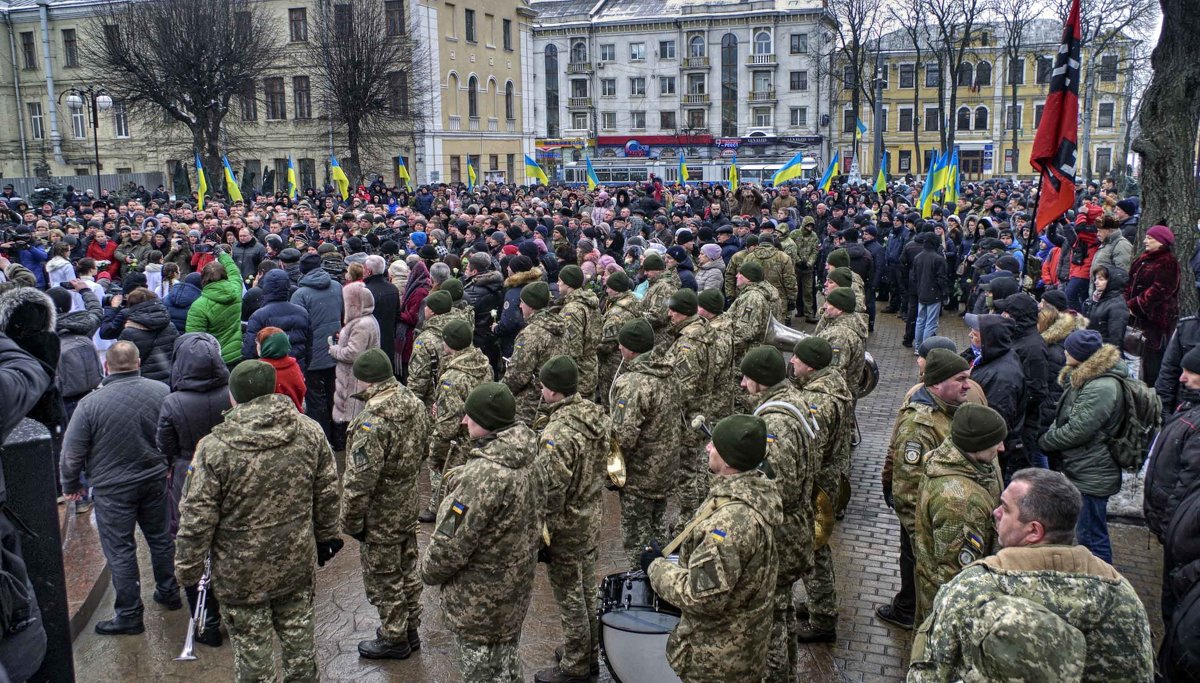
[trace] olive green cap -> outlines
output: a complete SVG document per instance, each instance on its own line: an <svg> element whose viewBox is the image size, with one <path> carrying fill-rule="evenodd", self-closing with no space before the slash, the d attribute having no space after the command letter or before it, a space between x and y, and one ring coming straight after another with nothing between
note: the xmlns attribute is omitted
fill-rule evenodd
<svg viewBox="0 0 1200 683"><path fill-rule="evenodd" d="M550 301L550 293L548 285L543 281L539 280L526 285L523 288L520 295L520 300L528 306L536 310L540 310L546 307Z"/></svg>

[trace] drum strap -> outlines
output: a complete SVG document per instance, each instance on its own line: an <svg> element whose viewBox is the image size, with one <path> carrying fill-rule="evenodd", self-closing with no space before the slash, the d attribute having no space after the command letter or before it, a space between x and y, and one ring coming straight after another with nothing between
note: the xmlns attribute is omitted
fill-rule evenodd
<svg viewBox="0 0 1200 683"><path fill-rule="evenodd" d="M719 497L710 500L706 506L701 510L669 544L662 549L662 556L667 557L674 553L697 526L713 515L716 511L726 506L736 503L738 499Z"/></svg>

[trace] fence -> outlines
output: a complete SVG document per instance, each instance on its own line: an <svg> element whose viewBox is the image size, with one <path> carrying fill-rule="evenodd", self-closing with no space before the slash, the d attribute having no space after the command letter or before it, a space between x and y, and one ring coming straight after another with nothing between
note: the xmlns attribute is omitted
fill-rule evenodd
<svg viewBox="0 0 1200 683"><path fill-rule="evenodd" d="M165 184L165 174L161 172L151 172L149 173L117 174L107 174L99 176L104 188L114 193L132 182L137 186L143 186L151 192L160 184ZM66 176L52 176L48 178L64 188L70 184L78 193L90 189L99 194L96 184L97 177L93 175L70 175ZM8 178L0 178L0 185L12 184L17 195L28 199L36 188L44 186L45 180L34 177L12 177Z"/></svg>

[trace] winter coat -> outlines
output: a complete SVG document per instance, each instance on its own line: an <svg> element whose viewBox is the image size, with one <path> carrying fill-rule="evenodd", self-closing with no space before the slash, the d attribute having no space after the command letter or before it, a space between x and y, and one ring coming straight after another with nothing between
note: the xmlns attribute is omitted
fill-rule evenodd
<svg viewBox="0 0 1200 683"><path fill-rule="evenodd" d="M1104 241L1100 245L1092 261L1090 272L1094 274L1098 267L1105 266L1114 266L1129 271L1133 256L1133 248L1131 243L1123 237L1120 232L1114 232Z"/></svg>
<svg viewBox="0 0 1200 683"><path fill-rule="evenodd" d="M500 354L506 358L512 358L514 341L517 335L525 325L525 321L520 309L520 295L526 285L541 279L542 271L536 267L531 270L510 275L504 282L504 299L503 308L495 331L500 347Z"/></svg>
<svg viewBox="0 0 1200 683"><path fill-rule="evenodd" d="M1165 532L1180 505L1190 490L1200 483L1200 405L1186 404L1174 415L1172 420L1164 426L1156 438L1145 477L1144 511L1147 526L1159 540L1165 542Z"/></svg>
<svg viewBox="0 0 1200 683"><path fill-rule="evenodd" d="M1080 230L1076 232L1075 242L1070 251L1069 278L1089 279L1091 271L1091 265L1098 248L1098 238L1095 230ZM1081 261L1077 264L1076 251L1084 255Z"/></svg>
<svg viewBox="0 0 1200 683"><path fill-rule="evenodd" d="M370 291L360 282L349 283L342 291L345 323L338 334L337 342L329 347L329 354L336 362L336 373L333 416L334 422L348 422L363 409L364 403L354 397L366 388L366 384L359 381L353 376L353 364L359 355L371 348L380 348L380 333L378 322L373 315L374 301Z"/></svg>
<svg viewBox="0 0 1200 683"><path fill-rule="evenodd" d="M919 303L925 305L940 303L945 299L949 282L947 265L944 257L938 252L936 244L930 241L913 260L910 272L910 284L917 297Z"/></svg>
<svg viewBox="0 0 1200 683"><path fill-rule="evenodd" d="M256 274L259 264L267 258L267 252L264 246L256 240L252 240L249 244L242 244L240 240L232 246L232 259L236 264L240 274L238 279L245 281L252 279Z"/></svg>
<svg viewBox="0 0 1200 683"><path fill-rule="evenodd" d="M693 291L698 291L698 287L697 278L692 263L691 259L685 259L685 261L677 265L676 270L678 276L679 276L682 288L687 288Z"/></svg>
<svg viewBox="0 0 1200 683"><path fill-rule="evenodd" d="M264 275L260 282L264 294L262 306L251 316L242 337L241 353L243 358L257 358L256 337L259 331L266 327L272 326L277 327L287 333L291 348L289 356L296 358L302 371L307 367L311 359L313 335L307 310L301 306L289 302L290 279L284 270L272 270Z"/></svg>
<svg viewBox="0 0 1200 683"><path fill-rule="evenodd" d="M55 287L62 283L67 282L76 277L75 270L69 260L59 256L55 256L48 261L45 266L48 287Z"/></svg>
<svg viewBox="0 0 1200 683"><path fill-rule="evenodd" d="M223 415L231 406L228 385L229 372L222 357L219 342L212 335L205 333L187 333L175 339L170 384L171 392L162 402L158 415L156 438L157 447L170 463L179 460L191 460L197 443L223 420Z"/></svg>
<svg viewBox="0 0 1200 683"><path fill-rule="evenodd" d="M164 304L167 308L176 329L182 334L186 331L187 314L191 306L201 295L201 289L186 278L175 285L163 300ZM200 277L193 278L198 282Z"/></svg>
<svg viewBox="0 0 1200 683"><path fill-rule="evenodd" d="M1107 442L1118 423L1117 415L1122 406L1121 378L1128 376L1126 366L1117 347L1107 344L1076 367L1065 367L1059 375L1059 381L1064 390L1057 406L1055 422L1040 439L1041 449L1049 454L1057 453L1061 459L1061 470L1082 493L1097 497L1107 497L1119 492L1121 485L1121 469L1109 452Z"/></svg>
<svg viewBox="0 0 1200 683"><path fill-rule="evenodd" d="M1018 444L1025 417L1027 396L1025 376L1019 357L1013 347L1014 328L1012 320L994 315L981 318L980 326L981 344L980 354L972 365L971 376L983 389L989 405L1004 417L1009 433L1005 440L1006 448ZM971 362L974 349L968 349L963 355Z"/></svg>
<svg viewBox="0 0 1200 683"><path fill-rule="evenodd" d="M399 353L404 363L409 361L423 307L424 300L431 290L432 284L426 265L422 262L417 262L412 268L404 289L399 298L399 309L394 348L384 348L390 354Z"/></svg>
<svg viewBox="0 0 1200 683"><path fill-rule="evenodd" d="M45 266L49 257L45 246L30 242L27 247L18 251L14 261L18 261L34 275L37 288L44 290L46 286L46 275Z"/></svg>
<svg viewBox="0 0 1200 683"><path fill-rule="evenodd" d="M113 240L107 240L103 247L97 241L93 240L89 242L86 252L86 256L93 259L98 263L101 261L110 261L109 265L99 268L98 272L108 272L111 277L116 278L119 271L120 265L116 260L115 254L118 244Z"/></svg>
<svg viewBox="0 0 1200 683"><path fill-rule="evenodd" d="M1172 333L1179 315L1178 296L1180 281L1180 271L1178 263L1172 251L1165 246L1156 250L1143 252L1133 262L1125 292L1132 323L1142 328L1145 333L1147 345L1150 349L1161 350Z"/></svg>
<svg viewBox="0 0 1200 683"><path fill-rule="evenodd" d="M306 366L308 370L322 370L335 367L336 363L329 353L329 345L327 339L341 328L342 296L342 286L323 269L315 269L302 276L298 288L290 297L290 302L307 311L311 344L310 358Z"/></svg>
<svg viewBox="0 0 1200 683"><path fill-rule="evenodd" d="M1105 290L1098 301L1092 302L1088 311L1089 328L1100 332L1105 342L1121 349L1130 317L1130 311L1123 294L1128 278L1127 272L1114 266L1107 267L1109 279Z"/></svg>
<svg viewBox="0 0 1200 683"><path fill-rule="evenodd" d="M298 411L304 413L304 400L306 392L306 384L303 372L295 358L289 355L282 358L263 358L262 360L276 369L276 384L274 392L288 397L295 405Z"/></svg>
<svg viewBox="0 0 1200 683"><path fill-rule="evenodd" d="M1186 316L1179 321L1175 331L1165 348L1159 376L1154 387L1163 407L1164 423L1170 420L1179 405L1185 402L1200 403L1200 392L1189 389L1178 380L1182 371L1181 363L1184 356L1200 342L1200 316Z"/></svg>
<svg viewBox="0 0 1200 683"><path fill-rule="evenodd" d="M171 322L170 315L162 301L157 299L152 299L127 308L125 327L117 339L132 342L137 346L141 360L141 374L144 378L169 383L171 368L171 356L175 339L179 336L179 332Z"/></svg>
<svg viewBox="0 0 1200 683"><path fill-rule="evenodd" d="M716 289L721 292L723 286L726 263L721 259L707 262L701 265L698 271L695 272L695 280L698 291L703 291L709 289Z"/></svg>
<svg viewBox="0 0 1200 683"><path fill-rule="evenodd" d="M1049 420L1043 423L1043 407L1048 401L1049 385L1055 382L1056 374L1051 374L1049 352L1047 345L1037 329L1037 306L1028 298L1031 315L1016 307L1006 312L1012 321L1014 336L1011 348L1016 352L1024 375L1025 397L1025 414L1022 437L1023 444L1029 449L1033 448Z"/></svg>
<svg viewBox="0 0 1200 683"><path fill-rule="evenodd" d="M495 323L504 304L503 287L504 278L499 271L487 271L468 278L464 283L464 298L474 309L474 345L491 358L499 351L496 342L496 336L490 328Z"/></svg>
<svg viewBox="0 0 1200 683"><path fill-rule="evenodd" d="M79 311L70 312L57 316L55 331L60 342L58 370L55 378L65 400L78 398L100 385L103 377L101 365L92 339L102 321L102 310L97 297L89 288L80 292L85 308Z"/></svg>
<svg viewBox="0 0 1200 683"><path fill-rule="evenodd" d="M1051 326L1040 334L1047 345L1047 395L1041 406L1041 426L1046 429L1053 422L1058 401L1062 394L1063 389L1056 379L1065 366L1066 360L1063 342L1073 331L1088 328L1088 319L1082 315L1071 312L1063 312Z"/></svg>
<svg viewBox="0 0 1200 683"><path fill-rule="evenodd" d="M377 320L380 332L380 347L392 358L396 348L396 325L400 322L401 306L401 292L387 278L386 274L381 273L366 277L363 281L366 287L371 293L374 300L374 316Z"/></svg>
<svg viewBox="0 0 1200 683"><path fill-rule="evenodd" d="M1138 234L1140 214L1126 218L1120 225L1120 230L1123 237L1132 245L1138 242Z"/></svg>
<svg viewBox="0 0 1200 683"><path fill-rule="evenodd" d="M218 339L222 348L222 356L227 364L235 362L241 358L241 306L242 284L237 266L231 257L222 250L218 257L219 261L225 268L227 277L207 284L203 289L200 296L189 308L185 328L186 332L208 332Z"/></svg>

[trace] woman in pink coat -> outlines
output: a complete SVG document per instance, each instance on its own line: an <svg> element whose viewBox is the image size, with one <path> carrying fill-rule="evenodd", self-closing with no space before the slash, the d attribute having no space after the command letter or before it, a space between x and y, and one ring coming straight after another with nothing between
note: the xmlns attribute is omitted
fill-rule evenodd
<svg viewBox="0 0 1200 683"><path fill-rule="evenodd" d="M364 408L364 403L353 397L368 387L354 377L352 367L357 357L367 350L380 347L380 329L374 314L374 297L360 280L347 284L342 291L344 307L343 326L334 341L329 344L329 352L336 362L336 368L333 419L335 426L335 437L334 450L344 450L345 432L348 423Z"/></svg>

